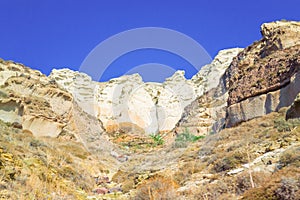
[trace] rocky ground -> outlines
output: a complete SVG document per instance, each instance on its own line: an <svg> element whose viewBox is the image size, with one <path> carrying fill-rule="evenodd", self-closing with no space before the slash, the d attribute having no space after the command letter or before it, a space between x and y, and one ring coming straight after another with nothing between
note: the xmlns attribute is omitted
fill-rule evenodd
<svg viewBox="0 0 300 200"><path fill-rule="evenodd" d="M174 139L143 137L119 134L107 136L116 145L112 151L104 150L97 155L88 150L80 143L62 138L37 138L25 131L6 123L1 123L1 133L0 166L1 174L1 199L243 199L297 199L300 195L298 189L300 185L299 175L300 159L300 120L285 121L286 108L277 113L272 113L261 118L254 119L244 123L237 127L224 130L217 134L210 135L205 137L194 137L188 132L178 134Z"/></svg>
<svg viewBox="0 0 300 200"><path fill-rule="evenodd" d="M174 199L201 199L205 200L224 199L300 199L300 140L299 97L300 79L299 66L300 23L281 21L262 25L262 39L243 49L221 50L212 63L203 67L191 80L186 80L182 71L177 72L163 83L159 84L144 83L138 75L124 76L102 84L94 81L85 74L68 70L54 70L48 77L39 72L12 61L0 61L0 199L135 199L139 200Z"/></svg>

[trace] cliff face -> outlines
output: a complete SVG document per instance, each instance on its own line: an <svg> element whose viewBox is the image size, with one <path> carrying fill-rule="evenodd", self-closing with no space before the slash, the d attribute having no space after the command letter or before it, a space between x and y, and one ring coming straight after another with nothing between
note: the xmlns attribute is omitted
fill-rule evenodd
<svg viewBox="0 0 300 200"><path fill-rule="evenodd" d="M190 105L186 107L179 122L177 124L175 130L178 133L186 132L187 131L193 134L198 135L205 135L211 133L215 133L223 128L226 115L226 113L228 94L225 86L224 73L225 71L231 63L233 58L243 49L239 48L234 48L232 49L221 50L212 62L212 63L205 66L195 75L192 79L195 83L199 85L196 89L198 96Z"/></svg>
<svg viewBox="0 0 300 200"><path fill-rule="evenodd" d="M0 110L0 119L5 122L13 124L31 132L34 136L47 136L56 137L61 133L64 126L69 122L73 96L67 92L60 89L55 83L51 82L49 78L37 71L28 68L22 65L11 62L4 62L3 60L0 64L1 89Z"/></svg>
<svg viewBox="0 0 300 200"><path fill-rule="evenodd" d="M20 114L15 116L8 115L7 112L3 112L1 116L6 116L4 121L15 121L7 118L17 118L17 121L29 129L36 135L43 136L45 135L57 137L64 129L72 129L70 123L74 117L74 108L75 104L87 114L98 119L100 125L108 132L123 131L144 134L161 133L170 132L183 116L190 116L180 121L189 121L186 125L180 124L184 127L188 126L199 134L207 133L220 116L216 113L220 113L226 105L227 93L224 93L224 82L220 83L220 79L226 69L231 62L233 57L242 49L221 50L211 64L205 66L190 80L185 79L183 71L178 71L163 83L144 83L141 77L137 74L119 77L103 83L92 81L88 75L67 69L55 70L47 77L38 72L14 63L2 63L1 80L6 89L14 90L15 94L26 95L33 101L33 99L44 100L48 102L44 104L40 102L25 107L21 100L3 99L1 104L7 106L13 103ZM33 122L33 117L22 117L25 108L26 113L30 112L40 117ZM44 127L33 131L33 127L37 127L44 123ZM201 102L202 111L196 105ZM55 113L63 114L63 116L56 115ZM195 100L200 102L191 104ZM189 105L184 114L184 109ZM46 129L51 131L44 133ZM47 112L51 112L48 117ZM29 111L30 106L33 110Z"/></svg>
<svg viewBox="0 0 300 200"><path fill-rule="evenodd" d="M141 77L137 74L124 76L116 78L104 83L93 82L88 75L79 72L75 72L68 69L57 70L53 70L49 78L56 82L59 86L72 94L76 102L84 111L97 118L102 122L103 126L107 132L112 132L120 130L125 131L134 131L138 133L142 133L151 134L160 132L162 133L171 131L181 118L185 107L192 103L198 97L218 86L220 78L230 63L232 59L241 49L222 50L211 64L205 66L190 80L185 79L183 71L177 71L172 77L168 78L162 83L144 83Z"/></svg>
<svg viewBox="0 0 300 200"><path fill-rule="evenodd" d="M48 77L37 71L13 62L0 60L0 199L160 199L247 199L299 199L300 149L300 90L299 53L300 41L299 30L300 22L275 22L262 25L263 38L245 49L229 49L220 51L211 64L205 66L190 80L185 79L183 71L178 71L163 83L145 83L138 74L119 77L103 83L93 82L88 75L67 69L55 70ZM149 137L150 133L168 133ZM205 137L208 133L217 133Z"/></svg>
<svg viewBox="0 0 300 200"><path fill-rule="evenodd" d="M296 22L275 22L273 23L263 24L261 28L261 32L263 36L261 40L256 42L248 47L235 58L227 71L228 81L229 97L228 101L229 105L237 103L247 98L279 89L288 84L290 77L299 70L300 60L299 56L300 52L299 48L300 42L300 23Z"/></svg>
<svg viewBox="0 0 300 200"><path fill-rule="evenodd" d="M79 72L75 72L67 69L61 70L53 70L49 77L64 89L73 94L74 99L84 111L97 118L102 122L103 126L107 132L113 132L119 130L128 130L148 134L160 132L170 131L180 118L183 108L195 99L194 88L192 84L184 78L184 72L180 71L177 72L163 83L144 83L138 74L124 76L112 79L108 82L100 83L92 81L88 75Z"/></svg>
<svg viewBox="0 0 300 200"><path fill-rule="evenodd" d="M255 117L262 116L273 111L278 111L281 107L290 106L298 93L300 92L299 77L298 73L300 68L300 22L284 22L280 21L271 23L263 24L261 28L261 32L263 36L261 40L254 43L241 52L233 61L226 72L226 86L229 93L227 115L227 126L229 127L243 121L246 121Z"/></svg>
<svg viewBox="0 0 300 200"><path fill-rule="evenodd" d="M67 69L55 70L47 77L38 72L17 64L1 62L0 80L5 98L1 99L1 104L3 108L9 107L9 111L1 110L0 116L4 121L20 123L36 135L50 135L57 136L66 126L72 115L74 103L87 114L99 120L99 124L108 132L114 132L120 130L127 132L133 131L142 134L146 134L170 132L176 125L176 131L181 132L188 127L193 133L202 134L219 131L223 127L225 117L227 127L233 126L241 122L278 110L283 107L291 105L300 90L299 76L300 62L300 22L284 22L280 21L261 25L261 31L263 38L243 50L238 48L220 51L211 64L205 66L190 80L185 79L183 71L179 71L162 83L144 83L141 77L137 74L119 77L104 83L93 82L88 75ZM52 133L44 133L36 124L43 124ZM26 105L26 98L38 105L38 109L32 104ZM11 97L9 91L15 91Z"/></svg>

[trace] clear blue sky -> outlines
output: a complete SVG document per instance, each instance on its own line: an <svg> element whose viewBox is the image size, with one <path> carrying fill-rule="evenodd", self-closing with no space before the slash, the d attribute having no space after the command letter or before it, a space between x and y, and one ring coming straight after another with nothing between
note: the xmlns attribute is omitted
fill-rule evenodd
<svg viewBox="0 0 300 200"><path fill-rule="evenodd" d="M219 50L232 47L244 47L256 40L260 39L260 25L265 22L283 19L292 20L300 20L300 0L254 0L250 1L232 0L223 1L219 0L202 1L198 0L154 0L150 1L142 0L42 0L0 0L0 22L1 26L0 37L0 57L6 60L12 60L23 63L31 68L38 69L47 74L54 68L61 68L66 67L77 70L90 51L102 41L115 34L130 29L142 27L162 27L172 29L188 35L202 45L213 58ZM114 63L115 67L106 75L106 79L119 75L118 66L133 66L151 62L160 62L164 64L188 70L187 62L163 51L146 51L133 53L123 56ZM193 72L188 72L186 76L191 76Z"/></svg>

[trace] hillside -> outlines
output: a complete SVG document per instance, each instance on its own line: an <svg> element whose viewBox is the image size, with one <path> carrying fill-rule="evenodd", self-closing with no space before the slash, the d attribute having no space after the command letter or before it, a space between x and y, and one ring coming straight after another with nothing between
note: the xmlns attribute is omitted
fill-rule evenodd
<svg viewBox="0 0 300 200"><path fill-rule="evenodd" d="M190 80L185 79L183 71L179 71L162 83L144 83L138 74L124 76L100 83L92 80L88 75L67 69L53 70L49 76L18 63L0 60L0 199L135 199L139 200L176 199L201 199L205 200L224 199L300 199L300 112L299 103L300 87L299 76L300 56L299 52L300 36L300 22L279 21L263 24L261 28L262 38L244 49L237 48L221 50L212 62L204 67Z"/></svg>

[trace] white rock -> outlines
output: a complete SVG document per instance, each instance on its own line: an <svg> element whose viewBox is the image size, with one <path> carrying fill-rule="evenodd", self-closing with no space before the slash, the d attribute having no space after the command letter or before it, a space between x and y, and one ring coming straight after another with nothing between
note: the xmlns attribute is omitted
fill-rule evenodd
<svg viewBox="0 0 300 200"><path fill-rule="evenodd" d="M231 61L232 57L238 53L240 49L222 50L214 61L209 65L204 66L197 75L194 76L191 80L187 80L184 76L184 71L178 71L171 77L166 79L165 83L144 83L142 79L138 74L128 75L113 79L104 83L97 83L91 80L89 76L85 74L67 69L53 70L49 77L57 82L63 88L73 94L75 100L84 111L98 118L102 123L106 131L110 132L126 128L131 127L131 130L142 130L147 134L151 134L159 132L167 132L172 130L180 119L182 115L184 108L205 92L217 86L221 77Z"/></svg>
<svg viewBox="0 0 300 200"><path fill-rule="evenodd" d="M49 78L54 80L64 89L72 94L75 100L82 109L89 114L93 116L97 116L98 108L97 102L95 98L95 91L97 91L99 86L98 87L97 83L91 80L91 77L83 73L76 72L69 69L64 69L58 70L54 69L49 76Z"/></svg>
<svg viewBox="0 0 300 200"><path fill-rule="evenodd" d="M201 69L197 74L193 76L191 80L193 84L196 91L195 90L197 98L198 97L202 95L206 92L218 86L220 79L225 72L225 71L229 66L231 64L232 60L239 52L243 50L242 48L230 48L232 49L227 49L219 51L217 55L211 63L204 66Z"/></svg>

